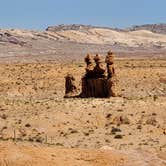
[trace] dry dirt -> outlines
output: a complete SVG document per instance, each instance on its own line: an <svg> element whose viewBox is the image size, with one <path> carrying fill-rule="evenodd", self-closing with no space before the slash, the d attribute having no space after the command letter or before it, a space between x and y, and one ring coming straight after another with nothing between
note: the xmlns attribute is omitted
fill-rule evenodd
<svg viewBox="0 0 166 166"><path fill-rule="evenodd" d="M14 165L18 166L27 164L28 165L52 165L123 165L147 165L151 166L166 165L165 158L159 159L158 155L162 156L166 150L166 59L116 59L116 70L118 81L117 91L120 97L97 99L92 98L84 99L76 98L64 99L64 77L68 72L75 75L79 89L78 94L80 90L81 78L84 73L84 63L55 63L51 62L39 63L0 63L0 137L1 141L0 146L0 165ZM104 146L111 147L111 151L107 150L103 152L100 149ZM144 155L149 162L143 160ZM155 158L155 162L151 159ZM132 164L131 161L136 161ZM146 152L147 150L152 152Z"/></svg>
<svg viewBox="0 0 166 166"><path fill-rule="evenodd" d="M57 148L45 146L38 145L20 144L16 143L14 144L10 142L4 144L4 143L0 142L0 165L3 166L60 166L65 166L63 165L72 166L148 166L166 166L165 158L166 153L162 152L158 152L152 153L148 151L144 151L136 150L126 152L124 151L114 150L107 147L104 147L98 150L90 149L79 149Z"/></svg>

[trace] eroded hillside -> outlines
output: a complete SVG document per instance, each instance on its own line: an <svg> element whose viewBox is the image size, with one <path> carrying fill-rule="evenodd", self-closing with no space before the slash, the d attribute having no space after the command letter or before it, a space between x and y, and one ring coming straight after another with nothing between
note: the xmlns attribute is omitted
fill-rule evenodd
<svg viewBox="0 0 166 166"><path fill-rule="evenodd" d="M62 26L56 26L48 27L46 31L34 31L30 30L10 29L0 29L0 59L4 61L11 61L12 60L16 62L21 61L23 62L28 61L41 61L46 60L48 61L53 60L63 62L61 61L67 60L71 61L75 60L80 61L84 55L88 52L93 53L97 53L97 52L102 54L111 49L116 52L117 52L119 56L132 56L137 57L148 56L155 57L153 56L161 57L165 56L166 44L166 34L154 33L145 29L131 30L131 31L108 28L78 25L64 25Z"/></svg>

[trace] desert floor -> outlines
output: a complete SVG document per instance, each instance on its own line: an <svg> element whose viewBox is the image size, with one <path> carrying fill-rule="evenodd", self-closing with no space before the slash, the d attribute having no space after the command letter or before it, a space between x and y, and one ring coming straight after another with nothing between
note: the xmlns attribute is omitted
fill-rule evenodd
<svg viewBox="0 0 166 166"><path fill-rule="evenodd" d="M41 149L50 147L55 148L70 148L68 154L72 148L97 150L105 146L110 147L115 150L127 151L131 151L136 149L162 153L166 151L166 59L116 59L116 71L118 83L117 90L119 97L98 99L92 98L83 99L79 98L73 98L67 99L63 98L65 89L65 80L64 78L67 73L72 73L75 77L79 95L81 87L81 78L84 74L85 63L56 63L52 62L38 63L0 63L0 128L1 150L5 144L17 149L25 144L29 147L38 145ZM98 161L98 165L103 165L110 164L104 160L103 164ZM74 165L87 165L79 162ZM162 165L166 164L164 159ZM14 144L19 144L16 148ZM57 149L55 153L60 153ZM77 153L77 150L71 153ZM83 155L85 159L87 157ZM27 159L25 155L25 160Z"/></svg>

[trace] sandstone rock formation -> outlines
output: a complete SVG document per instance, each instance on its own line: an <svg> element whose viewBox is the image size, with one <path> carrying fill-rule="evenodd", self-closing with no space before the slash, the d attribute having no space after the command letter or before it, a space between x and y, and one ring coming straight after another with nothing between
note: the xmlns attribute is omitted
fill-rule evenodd
<svg viewBox="0 0 166 166"><path fill-rule="evenodd" d="M93 71L94 66L93 65L93 59L91 55L90 54L86 54L88 55L85 57L85 62L87 65L85 71L86 69L86 73L85 77L88 78L92 78L94 74Z"/></svg>
<svg viewBox="0 0 166 166"><path fill-rule="evenodd" d="M67 76L65 78L66 82L65 83L65 97L64 95L65 98L70 97L74 97L75 93L76 95L77 89L75 83L75 79L73 75L69 74L67 74Z"/></svg>
<svg viewBox="0 0 166 166"><path fill-rule="evenodd" d="M80 97L86 98L91 97L102 98L107 97L107 82L105 78L91 78L87 79L85 76L83 79L82 77L82 91Z"/></svg>
<svg viewBox="0 0 166 166"><path fill-rule="evenodd" d="M107 56L106 57L105 61L107 64L107 74L108 72L107 79L109 80L107 80L108 96L111 97L111 96L115 97L116 95L116 80L115 75L114 60L114 56L112 52L110 51L109 51Z"/></svg>
<svg viewBox="0 0 166 166"><path fill-rule="evenodd" d="M98 53L97 55L96 53L96 57L95 55L94 60L96 64L93 70L94 72L94 78L104 78L105 77L104 72L105 74L105 69L102 64L101 58Z"/></svg>
<svg viewBox="0 0 166 166"><path fill-rule="evenodd" d="M116 95L116 81L114 63L114 56L112 52L110 50L107 55L105 61L107 65L107 77L105 74L105 68L104 68L102 63L101 58L98 54L94 57L94 60L96 64L93 70L92 69L93 66L89 56L84 59L87 59L86 63L87 63L86 73L84 77L82 79L82 92L80 96L83 97L115 97ZM88 65L87 61L88 63L90 59L90 63ZM87 70L87 68L89 69L91 70ZM91 74L88 73L92 72L91 73Z"/></svg>
<svg viewBox="0 0 166 166"><path fill-rule="evenodd" d="M86 56L85 60L86 58L87 62L86 60L87 65L86 69L86 73L85 75L82 79L82 92L80 96L83 97L105 97L107 92L106 85L107 85L104 74L105 73L105 69L102 65L101 59L99 55L97 54L93 59L94 60L96 64L94 68L92 62L92 57ZM90 62L88 65L87 61L88 63L89 61L87 60L90 60ZM88 67L88 71L87 69Z"/></svg>
<svg viewBox="0 0 166 166"><path fill-rule="evenodd" d="M77 89L74 83L75 79L74 78L71 74L69 74L65 77L66 81L65 87L66 89L64 98L65 97L76 97L78 96L84 98L93 97L100 98L111 97L115 97L117 96L116 91L116 81L114 63L114 56L112 52L110 51L109 50L108 54L105 59L105 62L107 65L107 76L105 72L106 70L106 69L103 65L102 60L99 54L96 54L93 58L89 53L85 58L86 67L85 70L86 72L82 79L82 91L80 95L76 95ZM95 67L93 64L93 59L95 63Z"/></svg>

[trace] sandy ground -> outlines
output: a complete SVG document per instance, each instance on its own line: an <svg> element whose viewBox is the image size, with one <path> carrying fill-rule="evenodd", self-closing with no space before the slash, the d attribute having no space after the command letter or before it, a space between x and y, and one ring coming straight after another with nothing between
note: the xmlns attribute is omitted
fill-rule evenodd
<svg viewBox="0 0 166 166"><path fill-rule="evenodd" d="M82 63L65 63L61 64L53 63L20 63L0 64L0 134L1 144L0 148L11 148L20 150L25 154L32 152L30 160L35 161L34 154L41 150L41 155L46 156L53 152L57 154L70 154L72 149L69 149L64 153L62 149L71 148L86 149L87 153L93 154L96 156L99 152L101 161L96 162L99 165L110 165L111 158L114 160L114 155L110 152L113 156L108 159L105 153L97 151L104 146L108 146L115 150L126 152L131 152L136 149L141 150L141 156L146 149L154 153L158 152L162 153L166 152L166 64L166 60L144 60L124 59L116 61L116 70L118 81L117 89L119 97L105 99L93 99L95 98L82 99L78 98L64 99L64 86L65 82L64 77L68 72L76 76L76 83L80 89L80 80L83 75L85 65ZM42 147L34 148L30 148L37 143ZM75 165L85 165L87 164L76 162L74 158ZM82 155L86 158L81 149L78 154ZM96 158L95 161L86 165L95 165ZM18 144L7 143L12 140ZM48 157L48 159L52 165L52 159ZM45 158L43 157L40 162L44 162ZM77 149L72 152L77 154ZM64 160L61 165L66 165ZM60 160L58 156L56 163ZM14 165L21 165L19 162ZM1 151L1 155L6 154ZM13 156L12 160L17 160ZM8 154L9 159L12 155ZM27 161L27 155L24 160ZM104 159L100 156L104 155Z"/></svg>
<svg viewBox="0 0 166 166"><path fill-rule="evenodd" d="M38 145L20 144L16 143L14 144L10 142L4 143L0 142L0 165L3 166L56 166L62 166L66 165L71 166L141 166L165 166L166 164L165 160L166 153L162 152L156 152L152 154L148 151L144 151L136 150L126 152L124 151L114 150L107 147L102 148L97 150L91 149L79 149L71 148L73 149L63 148L57 148L45 146Z"/></svg>

